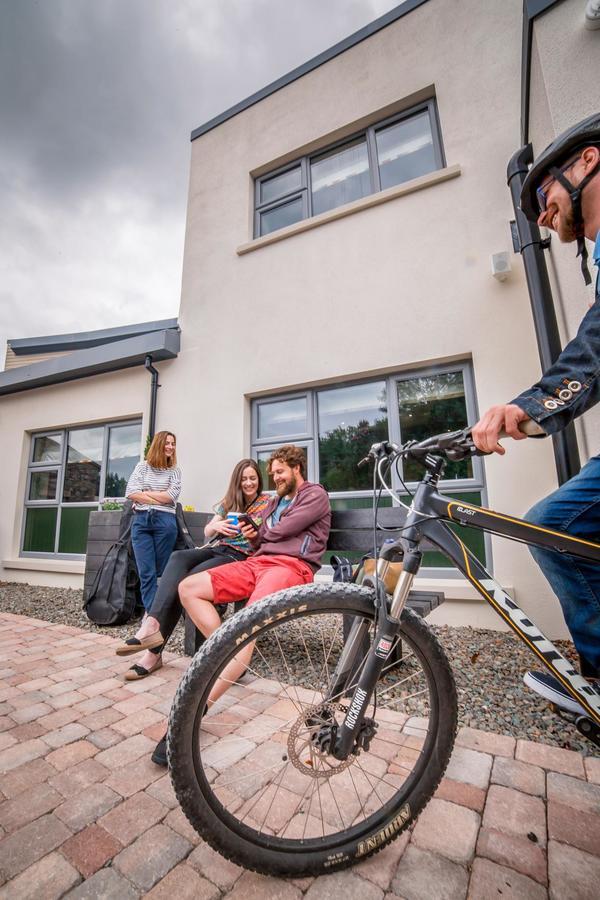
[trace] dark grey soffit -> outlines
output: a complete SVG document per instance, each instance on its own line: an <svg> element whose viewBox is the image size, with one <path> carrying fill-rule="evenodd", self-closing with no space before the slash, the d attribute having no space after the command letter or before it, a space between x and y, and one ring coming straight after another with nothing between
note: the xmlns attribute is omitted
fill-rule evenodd
<svg viewBox="0 0 600 900"><path fill-rule="evenodd" d="M85 332L18 339L12 339L8 341L11 348L16 355L26 355L84 349L98 346L150 333L179 327L177 319L173 318L107 329Z"/></svg>
<svg viewBox="0 0 600 900"><path fill-rule="evenodd" d="M525 0L525 12L529 18L534 18L544 12L551 7L562 1L563 0Z"/></svg>
<svg viewBox="0 0 600 900"><path fill-rule="evenodd" d="M149 354L154 363L164 360L176 358L180 348L180 331L173 329L165 329L92 348L81 349L67 355L36 363L11 369L0 374L0 395L10 394L142 365Z"/></svg>
<svg viewBox="0 0 600 900"><path fill-rule="evenodd" d="M429 0L406 0L396 7L358 31L314 57L280 78L205 123L192 131L191 136L192 141L223 123L253 105L327 62L408 14Z"/></svg>

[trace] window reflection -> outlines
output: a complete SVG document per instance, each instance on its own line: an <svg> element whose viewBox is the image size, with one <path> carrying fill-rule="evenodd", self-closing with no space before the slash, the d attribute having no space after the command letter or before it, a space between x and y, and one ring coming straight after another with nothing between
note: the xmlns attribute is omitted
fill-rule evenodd
<svg viewBox="0 0 600 900"><path fill-rule="evenodd" d="M368 195L371 191L369 167L366 140L362 138L339 149L333 150L311 161L312 202L315 215Z"/></svg>
<svg viewBox="0 0 600 900"><path fill-rule="evenodd" d="M55 469L51 471L32 471L30 483L29 500L52 500L56 499L57 479L58 473Z"/></svg>
<svg viewBox="0 0 600 900"><path fill-rule="evenodd" d="M99 496L104 428L100 427L70 431L68 436L67 459L63 492L63 502L73 502L98 501Z"/></svg>
<svg viewBox="0 0 600 900"><path fill-rule="evenodd" d="M262 439L280 436L284 438L292 435L305 434L307 430L307 401L305 396L277 402L261 404L258 408L258 437Z"/></svg>
<svg viewBox="0 0 600 900"><path fill-rule="evenodd" d="M141 431L141 423L131 425L112 427L110 431L108 453L108 461L105 484L104 497L124 497L127 483L130 476L140 457Z"/></svg>
<svg viewBox="0 0 600 900"><path fill-rule="evenodd" d="M369 490L372 486L372 475L368 468L358 469L357 464L367 453L372 443L388 439L388 424L386 390L384 381L319 391L317 397L318 409L320 480L328 491Z"/></svg>
<svg viewBox="0 0 600 900"><path fill-rule="evenodd" d="M301 197L294 200L267 211L260 213L260 234L265 235L277 230L293 224L299 221L303 218L303 205Z"/></svg>
<svg viewBox="0 0 600 900"><path fill-rule="evenodd" d="M381 185L382 190L435 170L436 163L429 115L426 111L376 132L376 139Z"/></svg>
<svg viewBox="0 0 600 900"><path fill-rule="evenodd" d="M260 203L267 203L301 188L301 170L299 165L295 168L260 182Z"/></svg>
<svg viewBox="0 0 600 900"><path fill-rule="evenodd" d="M61 435L52 435L50 436L42 436L34 438L33 458L33 462L47 462L60 463L61 459Z"/></svg>
<svg viewBox="0 0 600 900"><path fill-rule="evenodd" d="M413 378L397 382L401 436L403 443L410 439L418 441L435 434L461 429L467 425L467 414L464 383L462 372L450 372ZM458 462L448 462L444 474L444 479L471 478L473 474L471 459ZM404 461L404 480L415 481L422 477L423 468L413 461Z"/></svg>

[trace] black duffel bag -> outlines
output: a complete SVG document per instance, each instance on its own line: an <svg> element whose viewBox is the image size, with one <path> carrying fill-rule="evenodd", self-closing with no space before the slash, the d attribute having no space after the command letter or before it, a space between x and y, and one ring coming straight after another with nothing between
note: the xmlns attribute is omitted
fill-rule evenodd
<svg viewBox="0 0 600 900"><path fill-rule="evenodd" d="M83 607L89 619L97 625L121 625L126 623L135 615L136 609L141 603L138 573L131 550L131 529L133 518L133 504L126 500L121 517L118 540L110 547L85 598Z"/></svg>

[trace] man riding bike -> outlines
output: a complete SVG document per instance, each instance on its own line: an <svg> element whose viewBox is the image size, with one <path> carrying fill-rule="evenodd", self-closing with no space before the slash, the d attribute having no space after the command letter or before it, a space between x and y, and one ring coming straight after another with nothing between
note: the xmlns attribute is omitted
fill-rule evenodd
<svg viewBox="0 0 600 900"><path fill-rule="evenodd" d="M520 207L527 218L555 231L562 242L576 241L586 284L590 283L585 238L595 242L594 261L600 267L600 165L600 113L595 113L559 135L535 160L522 185ZM482 451L505 453L497 439L502 431L516 440L525 438L518 426L529 419L535 420L548 435L558 432L600 400L600 272L596 280L595 300L581 322L577 334L538 382L509 403L492 406L472 429L474 444ZM592 562L577 560L554 551L532 547L532 554L559 599L565 619L580 657L582 674L600 687L600 568ZM595 455L574 477L532 508L525 517L531 523L593 541L600 538L600 455ZM585 712L550 673L527 672L525 683L555 705L576 715Z"/></svg>

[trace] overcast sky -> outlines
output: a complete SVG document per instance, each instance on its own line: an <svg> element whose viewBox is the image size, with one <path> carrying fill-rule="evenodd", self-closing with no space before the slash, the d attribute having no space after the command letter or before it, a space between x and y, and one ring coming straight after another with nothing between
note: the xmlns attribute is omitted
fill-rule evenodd
<svg viewBox="0 0 600 900"><path fill-rule="evenodd" d="M176 316L179 304L191 130L399 4L400 0L0 0L0 369L4 361L6 339L95 329Z"/></svg>

